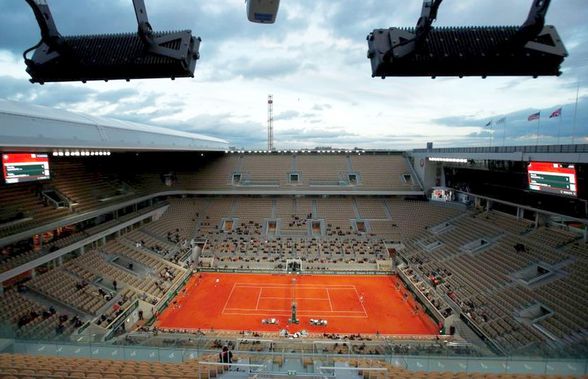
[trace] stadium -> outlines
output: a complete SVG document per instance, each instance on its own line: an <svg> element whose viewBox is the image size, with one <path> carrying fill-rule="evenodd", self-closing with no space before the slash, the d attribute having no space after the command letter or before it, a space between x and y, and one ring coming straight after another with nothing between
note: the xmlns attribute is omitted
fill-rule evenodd
<svg viewBox="0 0 588 379"><path fill-rule="evenodd" d="M249 145L210 130L199 133L116 116L119 108L109 114L36 104L9 94L0 99L0 151L3 157L0 190L0 378L275 378L285 376L316 378L581 378L588 376L588 149L583 118L574 116L571 143L565 145L558 125L557 136L534 144L498 144L499 136L465 146L429 142L413 148L361 147L361 136L347 145L289 146L274 140L274 132L273 97L267 99L267 146ZM92 69L95 77L71 69L35 67L27 60L31 82L121 79L118 72ZM482 75L521 75L519 63L495 63L496 73L483 70ZM132 73L147 78L176 75L133 66ZM460 76L450 64L439 69L439 75ZM543 60L529 75L545 75ZM507 129L504 116L488 124ZM562 105L548 117L562 121ZM251 0L247 7L249 21L256 22ZM542 122L540 113L532 113L527 122Z"/></svg>

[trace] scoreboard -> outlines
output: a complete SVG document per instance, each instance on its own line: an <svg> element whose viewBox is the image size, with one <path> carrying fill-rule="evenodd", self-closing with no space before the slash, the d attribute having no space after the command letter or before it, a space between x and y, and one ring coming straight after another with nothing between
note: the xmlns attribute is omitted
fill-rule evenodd
<svg viewBox="0 0 588 379"><path fill-rule="evenodd" d="M567 164L548 162L530 162L528 166L528 173L529 189L554 194L573 196L577 196L577 191L576 170L573 164Z"/></svg>
<svg viewBox="0 0 588 379"><path fill-rule="evenodd" d="M2 160L4 179L6 183L17 183L48 179L50 178L49 162L47 154L24 153L2 153Z"/></svg>

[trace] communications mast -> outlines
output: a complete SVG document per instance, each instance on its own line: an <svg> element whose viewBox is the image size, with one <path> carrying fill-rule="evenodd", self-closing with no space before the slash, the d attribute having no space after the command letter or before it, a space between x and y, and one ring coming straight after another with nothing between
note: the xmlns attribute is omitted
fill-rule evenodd
<svg viewBox="0 0 588 379"><path fill-rule="evenodd" d="M273 95L268 95L268 119L267 123L268 143L268 150L273 152L274 148L273 135Z"/></svg>

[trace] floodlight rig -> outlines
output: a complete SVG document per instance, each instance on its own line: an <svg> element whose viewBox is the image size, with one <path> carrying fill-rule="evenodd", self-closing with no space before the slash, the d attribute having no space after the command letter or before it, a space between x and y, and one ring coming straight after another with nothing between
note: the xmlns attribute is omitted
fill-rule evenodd
<svg viewBox="0 0 588 379"><path fill-rule="evenodd" d="M367 55L372 67L372 77L405 76L459 76L526 76L561 75L560 65L568 54L554 26L545 26L545 16L551 0L534 0L527 19L522 26L490 26L433 28L432 24L435 19L442 0L424 0L421 15L415 28L402 28L376 29L367 36L369 50Z"/></svg>
<svg viewBox="0 0 588 379"><path fill-rule="evenodd" d="M159 78L193 77L196 63L199 58L199 49L201 38L192 36L190 30L171 32L154 32L149 22L144 0L133 0L138 26L138 33L73 36L62 36L59 32L52 16L47 0L25 0L33 10L41 31L41 42L25 51L23 55L32 83L75 81L104 80ZM27 58L27 53L34 51L32 58Z"/></svg>

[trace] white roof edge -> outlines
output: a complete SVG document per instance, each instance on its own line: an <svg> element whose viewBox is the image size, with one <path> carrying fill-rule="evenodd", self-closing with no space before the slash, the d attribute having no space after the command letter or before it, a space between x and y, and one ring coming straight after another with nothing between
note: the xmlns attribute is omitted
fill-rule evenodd
<svg viewBox="0 0 588 379"><path fill-rule="evenodd" d="M87 115L80 113L38 105L30 103L18 102L0 98L0 114L14 115L26 117L34 117L48 120L61 121L69 123L82 124L133 131L138 131L147 133L186 138L228 145L230 143L223 139L200 134L181 131L136 122L98 116Z"/></svg>

